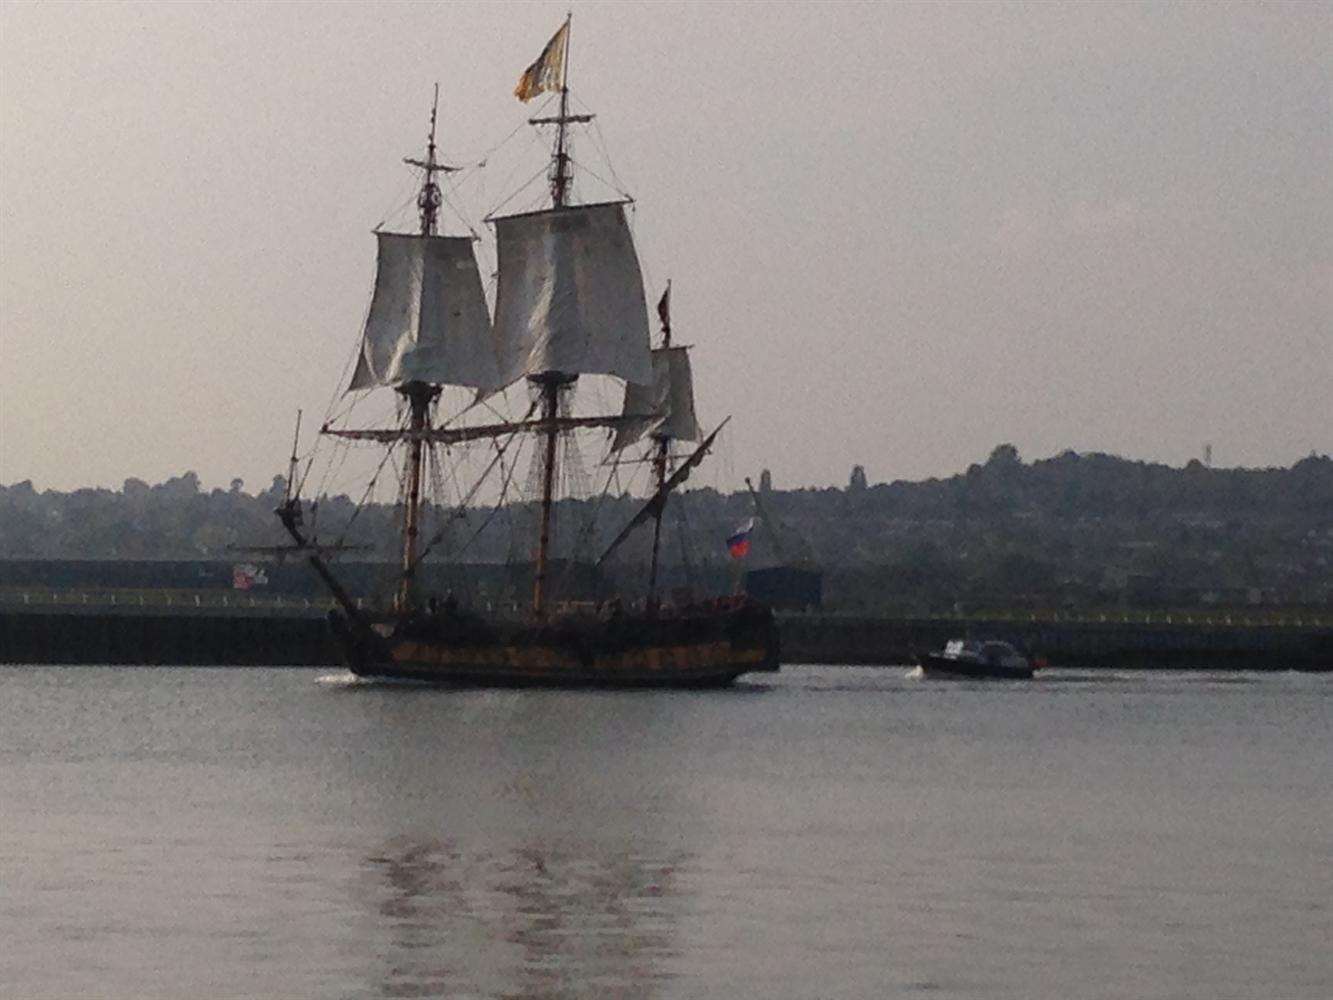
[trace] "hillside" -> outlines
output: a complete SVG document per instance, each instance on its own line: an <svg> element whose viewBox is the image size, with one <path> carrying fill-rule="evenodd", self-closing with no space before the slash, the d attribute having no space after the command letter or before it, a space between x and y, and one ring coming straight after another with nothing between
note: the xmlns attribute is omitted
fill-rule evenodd
<svg viewBox="0 0 1333 1000"><path fill-rule="evenodd" d="M804 561L824 569L826 604L839 610L920 612L987 607L1073 607L1271 604L1328 607L1333 603L1333 459L1313 455L1285 469L1213 469L1194 461L1182 468L1074 451L1026 464L1010 445L1000 445L985 462L947 479L869 485L856 469L846 489L763 490L750 567ZM0 488L0 559L221 560L241 558L231 546L276 544L282 540L271 512L283 495L282 479L251 495L237 479L228 490L203 490L192 472L155 486L129 479L120 490L35 491L27 482ZM755 510L749 495L690 489L672 509L686 516L683 528L672 517L664 559L680 573L683 560L697 577L725 580L731 568L722 540ZM437 547L439 558L498 563L526 558L532 515L530 504L494 511L476 510L454 520ZM562 504L558 555L592 560L639 503L626 496ZM317 517L323 539L368 545L358 558L392 560L393 506L369 506L353 519L354 503L348 497L322 497ZM646 558L646 531L622 556L629 565Z"/></svg>

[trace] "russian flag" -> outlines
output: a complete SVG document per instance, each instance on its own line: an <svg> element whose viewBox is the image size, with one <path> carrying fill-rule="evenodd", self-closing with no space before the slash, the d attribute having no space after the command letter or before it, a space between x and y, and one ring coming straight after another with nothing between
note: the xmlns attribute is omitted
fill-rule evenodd
<svg viewBox="0 0 1333 1000"><path fill-rule="evenodd" d="M733 559L742 559L748 554L750 547L750 535L754 526L754 518L752 517L727 538L726 543L730 554Z"/></svg>

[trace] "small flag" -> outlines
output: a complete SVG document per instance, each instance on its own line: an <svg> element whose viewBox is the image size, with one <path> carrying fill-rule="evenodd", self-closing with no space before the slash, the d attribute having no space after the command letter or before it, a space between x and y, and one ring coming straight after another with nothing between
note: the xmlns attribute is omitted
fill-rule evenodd
<svg viewBox="0 0 1333 1000"><path fill-rule="evenodd" d="M562 89L564 79L564 60L569 21L567 20L548 42L537 59L523 72L513 94L521 101L525 103L540 93Z"/></svg>
<svg viewBox="0 0 1333 1000"><path fill-rule="evenodd" d="M252 564L238 564L233 567L233 589L248 590L258 585L264 585L268 583L268 579L264 570Z"/></svg>
<svg viewBox="0 0 1333 1000"><path fill-rule="evenodd" d="M657 312L664 331L670 331L670 304L671 284L668 280L665 290L657 306Z"/></svg>
<svg viewBox="0 0 1333 1000"><path fill-rule="evenodd" d="M750 535L754 526L754 518L750 518L747 522L739 527L732 535L727 538L726 543L730 554L733 559L741 559L748 555L750 547Z"/></svg>

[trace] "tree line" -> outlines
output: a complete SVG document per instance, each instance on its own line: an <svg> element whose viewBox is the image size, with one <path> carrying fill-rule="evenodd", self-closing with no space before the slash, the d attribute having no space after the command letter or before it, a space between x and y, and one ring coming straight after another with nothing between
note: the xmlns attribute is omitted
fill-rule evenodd
<svg viewBox="0 0 1333 1000"><path fill-rule="evenodd" d="M710 488L687 490L669 506L663 533L665 564L717 580L746 567L795 563L823 570L827 605L846 610L917 612L990 607L1244 604L1333 605L1333 459L1315 454L1286 468L1216 469L1195 461L1182 468L1072 450L1028 464L1006 443L959 475L920 482L869 483L858 466L844 488L776 489L764 475L756 500L747 492L724 494ZM253 494L237 479L226 489L204 489L193 471L155 485L128 478L120 490L36 491L29 481L0 487L0 559L242 560L245 547L281 544L283 538L272 512L286 494L282 476ZM514 562L530 558L534 507L518 502L497 511L435 509L426 533L436 543L431 556L445 561ZM347 558L392 561L397 557L395 504L373 504L361 509L347 496L317 497L316 528L321 538L358 546ZM561 501L557 555L572 561L592 561L643 501L629 496ZM723 540L751 516L757 521L745 567L733 566ZM642 531L617 557L624 566L646 561L651 531Z"/></svg>

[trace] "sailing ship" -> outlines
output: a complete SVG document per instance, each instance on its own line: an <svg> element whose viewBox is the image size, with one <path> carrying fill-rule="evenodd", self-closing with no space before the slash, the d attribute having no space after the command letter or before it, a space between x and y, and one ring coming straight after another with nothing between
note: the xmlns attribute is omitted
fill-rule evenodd
<svg viewBox="0 0 1333 1000"><path fill-rule="evenodd" d="M437 88L425 158L405 161L421 171L418 233L378 232L377 276L348 392L388 388L402 399L396 426L353 429L324 425L322 435L401 449L401 561L391 609L368 611L343 586L327 557L332 550L307 534L299 491L294 491L295 447L287 499L276 514L335 600L330 622L348 667L357 675L411 679L460 686L696 687L728 685L742 673L779 668L778 632L770 609L741 595L672 603L658 596L663 513L669 497L710 450L722 426L703 436L696 419L688 349L671 343L668 290L661 303L662 343L651 348L643 277L625 214L626 200L574 203L568 128L593 116L571 113L567 77L570 24L568 17L514 90L521 101L546 91L559 96L558 114L528 120L556 130L548 174L550 205L535 211L486 219L495 227L498 270L493 319L488 309L471 237L439 234L442 195L438 177L454 169L440 162L436 145ZM515 615L465 608L451 593L443 600L421 594L423 490L433 449L489 442L499 456L499 441L534 435L541 487L530 607ZM652 547L646 598L632 605L615 598L593 604L558 601L551 570L561 437L589 427L611 434L610 455L647 445L653 492L597 561L600 567L637 529L652 522ZM439 419L437 403L445 387L463 387L482 399L526 382L531 406L518 417L479 425ZM575 415L569 401L581 376L611 376L624 383L623 408L616 414ZM672 442L699 442L689 455L672 456Z"/></svg>

